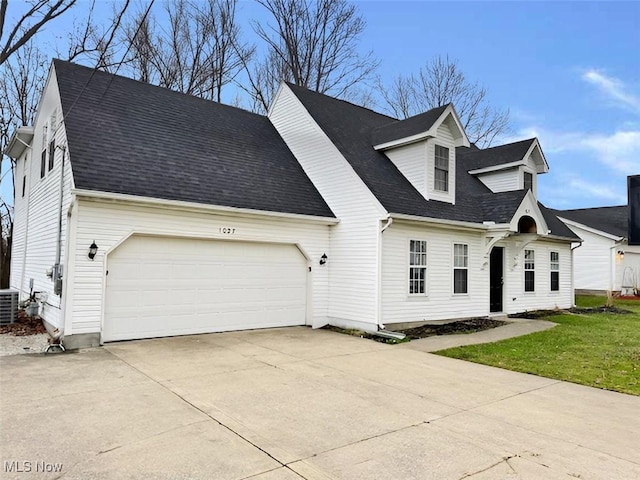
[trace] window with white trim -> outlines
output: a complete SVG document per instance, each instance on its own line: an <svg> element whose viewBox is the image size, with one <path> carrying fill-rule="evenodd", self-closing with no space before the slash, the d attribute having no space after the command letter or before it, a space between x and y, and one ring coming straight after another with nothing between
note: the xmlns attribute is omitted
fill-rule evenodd
<svg viewBox="0 0 640 480"><path fill-rule="evenodd" d="M57 113L55 109L51 116L50 121L49 144L49 155L48 170L50 171L54 168L55 152L55 137L57 126L56 121L56 117Z"/></svg>
<svg viewBox="0 0 640 480"><path fill-rule="evenodd" d="M47 160L47 151L48 129L46 124L43 127L42 139L42 143L41 160L40 178L44 178L46 172Z"/></svg>
<svg viewBox="0 0 640 480"><path fill-rule="evenodd" d="M409 253L409 295L415 295L426 294L426 280L427 258L427 242L422 240L410 240Z"/></svg>
<svg viewBox="0 0 640 480"><path fill-rule="evenodd" d="M523 180L524 184L524 190L529 190L533 191L533 174L529 172L524 172L524 176Z"/></svg>
<svg viewBox="0 0 640 480"><path fill-rule="evenodd" d="M454 294L468 294L468 244L454 244L453 278Z"/></svg>
<svg viewBox="0 0 640 480"><path fill-rule="evenodd" d="M438 145L435 145L434 179L434 190L444 192L449 192L449 148Z"/></svg>
<svg viewBox="0 0 640 480"><path fill-rule="evenodd" d="M535 254L534 250L524 250L524 292L535 292Z"/></svg>
<svg viewBox="0 0 640 480"><path fill-rule="evenodd" d="M552 251L550 254L550 291L559 291L559 273L560 269L559 252Z"/></svg>

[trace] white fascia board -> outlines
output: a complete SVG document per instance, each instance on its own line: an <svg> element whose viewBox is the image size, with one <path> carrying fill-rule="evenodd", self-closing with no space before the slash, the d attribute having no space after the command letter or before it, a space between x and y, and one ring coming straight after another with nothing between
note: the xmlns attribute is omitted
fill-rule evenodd
<svg viewBox="0 0 640 480"><path fill-rule="evenodd" d="M480 169L472 170L467 173L475 175L494 172L496 171L505 170L525 165L526 163L525 159L521 160L492 166L486 167Z"/></svg>
<svg viewBox="0 0 640 480"><path fill-rule="evenodd" d="M489 230L489 226L479 223L469 222L453 220L432 218L406 214L394 213L390 213L389 216L395 220L411 222L415 222L423 224L429 224L441 227L446 227L467 230L472 230L485 231Z"/></svg>
<svg viewBox="0 0 640 480"><path fill-rule="evenodd" d="M455 147L461 146L470 147L470 142L468 138L460 120L452 104L449 104L443 113L434 124L431 128L430 131L436 132L441 124L450 116L452 117L461 135L461 141L455 143Z"/></svg>
<svg viewBox="0 0 640 480"><path fill-rule="evenodd" d="M517 226L521 217L526 216L532 217L536 222L538 234L545 237L549 235L549 229L541 210L538 206L537 201L530 189L526 194L511 220L510 224L513 231L517 231Z"/></svg>
<svg viewBox="0 0 640 480"><path fill-rule="evenodd" d="M23 154L26 149L31 147L31 142L34 135L34 127L30 126L23 126L17 128L14 132L8 144L3 153L13 159L18 159Z"/></svg>
<svg viewBox="0 0 640 480"><path fill-rule="evenodd" d="M79 198L116 202L132 204L144 206L153 206L162 207L168 209L194 211L206 211L212 213L217 213L247 217L267 217L294 220L300 222L330 225L334 225L339 223L339 219L328 217L318 217L311 215L257 210L253 209L213 205L200 204L193 202L180 201L138 196L125 194L79 189L72 189L71 193Z"/></svg>
<svg viewBox="0 0 640 480"><path fill-rule="evenodd" d="M431 138L435 136L430 130L424 132L400 139L387 142L382 144L376 145L375 144L373 148L376 150L385 150L406 145Z"/></svg>
<svg viewBox="0 0 640 480"><path fill-rule="evenodd" d="M540 146L538 139L534 137L532 144L525 155L523 159L525 162L533 152L536 148L537 149L543 161L542 170L536 173L546 173L549 171L549 167L545 157Z"/></svg>
<svg viewBox="0 0 640 480"><path fill-rule="evenodd" d="M558 218L569 226L573 226L573 227L582 229L586 231L606 238L617 242L621 241L625 239L625 237L616 236L606 232L590 227L575 221L571 220L565 218L558 214Z"/></svg>
<svg viewBox="0 0 640 480"><path fill-rule="evenodd" d="M427 131L423 132L407 137L394 140L373 146L374 150L385 150L406 145L430 138L435 138L439 127L449 116L452 116L454 122L460 131L462 138L461 142L456 142L456 146L463 146L470 147L470 143L453 106L450 103L440 116Z"/></svg>

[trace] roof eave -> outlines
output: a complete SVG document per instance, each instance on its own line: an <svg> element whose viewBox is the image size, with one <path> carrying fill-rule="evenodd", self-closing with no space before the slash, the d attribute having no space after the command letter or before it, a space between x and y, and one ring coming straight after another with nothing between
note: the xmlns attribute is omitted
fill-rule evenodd
<svg viewBox="0 0 640 480"><path fill-rule="evenodd" d="M34 135L34 127L30 126L23 126L16 129L3 153L13 159L18 159L23 154L26 149L31 147L31 142Z"/></svg>
<svg viewBox="0 0 640 480"><path fill-rule="evenodd" d="M482 223L478 223L462 221L419 216L414 215L390 212L388 216L396 220L401 220L426 224L432 224L438 226L444 226L455 227L465 229L481 230L484 231L489 230L489 226Z"/></svg>
<svg viewBox="0 0 640 480"><path fill-rule="evenodd" d="M256 209L197 203L193 202L139 196L109 192L88 190L84 189L72 189L70 192L78 198L84 198L96 200L150 205L167 208L167 209L216 212L227 214L234 214L239 216L264 217L275 217L283 219L289 219L307 223L313 223L327 225L333 225L337 224L341 221L335 217L313 216L315 215L259 210Z"/></svg>

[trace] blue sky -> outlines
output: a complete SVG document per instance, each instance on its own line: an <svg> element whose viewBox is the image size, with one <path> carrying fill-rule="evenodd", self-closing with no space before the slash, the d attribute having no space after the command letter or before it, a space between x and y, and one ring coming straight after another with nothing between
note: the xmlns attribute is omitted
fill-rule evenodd
<svg viewBox="0 0 640 480"><path fill-rule="evenodd" d="M548 206L561 209L626 204L626 175L640 174L640 2L426 2L355 1L367 24L361 45L363 51L371 50L380 62L379 75L390 80L395 74L416 72L433 55L447 55L456 60L468 78L486 87L493 106L510 109L513 133L503 138L503 142L537 136L550 166L550 172L539 177L539 199ZM48 45L56 35L62 35L71 23L68 18L59 21L43 34L40 41ZM251 1L240 1L240 16L260 20L263 11ZM244 30L250 40L251 29L245 24Z"/></svg>

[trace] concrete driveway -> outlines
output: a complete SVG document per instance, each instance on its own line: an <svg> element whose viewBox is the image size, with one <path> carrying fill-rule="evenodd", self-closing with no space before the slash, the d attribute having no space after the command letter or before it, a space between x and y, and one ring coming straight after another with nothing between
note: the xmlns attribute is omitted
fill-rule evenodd
<svg viewBox="0 0 640 480"><path fill-rule="evenodd" d="M129 342L67 354L43 356L25 355L1 358L1 478L125 479L130 478L181 479L432 479L640 479L640 398L435 356L405 345L391 346L331 332L300 327Z"/></svg>

